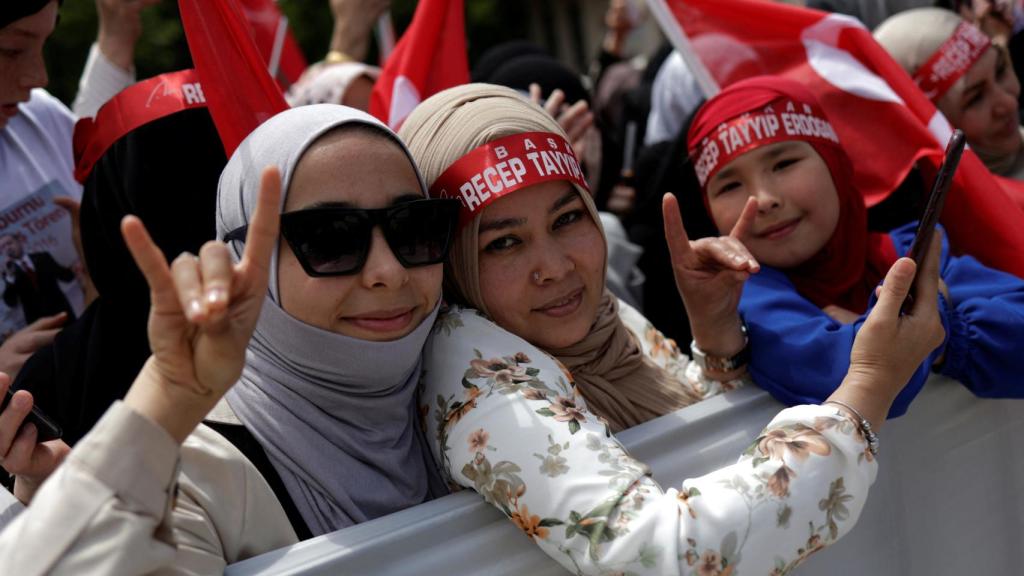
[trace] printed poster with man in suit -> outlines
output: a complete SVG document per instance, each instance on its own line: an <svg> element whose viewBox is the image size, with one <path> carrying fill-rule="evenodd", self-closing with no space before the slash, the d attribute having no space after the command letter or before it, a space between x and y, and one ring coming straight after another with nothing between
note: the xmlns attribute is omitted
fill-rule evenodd
<svg viewBox="0 0 1024 576"><path fill-rule="evenodd" d="M52 182L34 193L0 210L0 303L0 342L16 331L40 318L66 312L70 321L79 315L84 307L84 296L80 278L84 268L72 240L71 216L68 211L52 202L57 196L65 196L58 183Z"/></svg>

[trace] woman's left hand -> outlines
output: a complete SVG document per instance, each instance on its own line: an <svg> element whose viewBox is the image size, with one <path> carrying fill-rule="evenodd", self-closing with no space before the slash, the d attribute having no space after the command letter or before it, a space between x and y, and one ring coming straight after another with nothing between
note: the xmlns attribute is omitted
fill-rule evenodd
<svg viewBox="0 0 1024 576"><path fill-rule="evenodd" d="M680 213L678 201L673 194L667 193L663 198L663 215L666 239L670 252L675 279L688 314L694 339L702 350L716 356L730 356L742 349L745 342L737 309L743 285L750 275L760 270L759 264L742 242L749 235L757 210L757 203L752 197L744 208L737 222L728 236L705 238L694 241L689 240Z"/></svg>

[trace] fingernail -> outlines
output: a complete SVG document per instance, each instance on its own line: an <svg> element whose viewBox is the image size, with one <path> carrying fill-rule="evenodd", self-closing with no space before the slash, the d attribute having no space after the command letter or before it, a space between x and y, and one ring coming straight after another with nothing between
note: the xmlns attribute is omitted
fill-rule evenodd
<svg viewBox="0 0 1024 576"><path fill-rule="evenodd" d="M222 303L227 301L227 293L225 289L221 288L212 288L207 293L207 299L208 303L213 304L217 304Z"/></svg>
<svg viewBox="0 0 1024 576"><path fill-rule="evenodd" d="M732 260L737 263L741 263L744 262L744 258L742 256L738 255L732 255Z"/></svg>
<svg viewBox="0 0 1024 576"><path fill-rule="evenodd" d="M188 314L190 318L196 318L202 314L203 310L201 303L198 299L193 299L189 301L188 308Z"/></svg>
<svg viewBox="0 0 1024 576"><path fill-rule="evenodd" d="M16 408L20 410L28 408L31 403L25 395L15 395L12 399L11 404Z"/></svg>

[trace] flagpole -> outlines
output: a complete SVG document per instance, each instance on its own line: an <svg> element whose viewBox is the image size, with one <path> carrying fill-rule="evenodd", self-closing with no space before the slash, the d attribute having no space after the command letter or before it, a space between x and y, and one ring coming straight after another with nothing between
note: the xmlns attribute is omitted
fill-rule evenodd
<svg viewBox="0 0 1024 576"><path fill-rule="evenodd" d="M716 95L721 89L693 48L681 24L675 17L668 6L666 0L647 0L647 6L670 42L693 74L698 85L706 98L710 98ZM681 4L681 0L674 0Z"/></svg>
<svg viewBox="0 0 1024 576"><path fill-rule="evenodd" d="M286 37L288 25L287 17L283 14L281 14L276 30L271 53L268 64L268 71L273 78L277 79L280 66L280 62L284 44Z"/></svg>
<svg viewBox="0 0 1024 576"><path fill-rule="evenodd" d="M395 32L390 12L386 12L378 18L376 25L376 34L381 65L383 65L394 49L395 45Z"/></svg>

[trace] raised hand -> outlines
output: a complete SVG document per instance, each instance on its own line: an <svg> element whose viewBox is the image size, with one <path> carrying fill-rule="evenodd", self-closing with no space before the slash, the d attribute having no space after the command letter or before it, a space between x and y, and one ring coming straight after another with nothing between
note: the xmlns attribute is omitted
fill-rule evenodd
<svg viewBox="0 0 1024 576"><path fill-rule="evenodd" d="M555 119L565 132L574 152L579 159L583 160L586 150L586 136L587 132L594 122L594 117L586 100L580 100L567 106L565 93L559 89L555 89L543 103L544 110ZM540 105L542 96L542 87L538 84L532 83L529 87L531 101Z"/></svg>
<svg viewBox="0 0 1024 576"><path fill-rule="evenodd" d="M944 340L944 331L938 312L940 237L936 235L920 268L910 258L901 258L890 269L878 294L878 301L857 334L851 353L851 363L847 378L831 397L853 406L877 428L883 422L891 404L919 366ZM900 314L901 307L918 272L920 276L916 285L913 304L908 312Z"/></svg>
<svg viewBox="0 0 1024 576"><path fill-rule="evenodd" d="M750 275L759 271L760 267L743 242L749 235L757 210L756 200L750 198L729 236L705 238L694 241L689 240L681 216L677 198L668 192L663 198L663 216L666 240L669 248L676 283L688 314L694 339L704 352L725 356L738 352L744 344L737 309L743 285Z"/></svg>
<svg viewBox="0 0 1024 576"><path fill-rule="evenodd" d="M161 0L96 0L96 6L99 22L99 29L97 41L100 49L107 58L124 70L130 70L133 66L135 46L143 31L141 16L142 10L157 3Z"/></svg>
<svg viewBox="0 0 1024 576"><path fill-rule="evenodd" d="M268 286L271 255L278 240L280 208L280 173L275 167L263 171L258 203L248 228L244 255L238 264L233 264L226 244L212 241L203 246L198 257L182 253L169 268L162 253L149 237L141 221L131 215L122 222L122 232L128 247L151 288L151 307L148 330L152 354L126 398L126 403L163 426L177 439L183 440L240 376L244 363L246 347L255 327Z"/></svg>

